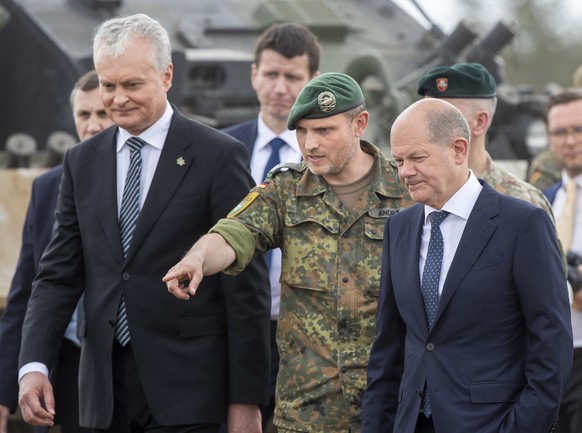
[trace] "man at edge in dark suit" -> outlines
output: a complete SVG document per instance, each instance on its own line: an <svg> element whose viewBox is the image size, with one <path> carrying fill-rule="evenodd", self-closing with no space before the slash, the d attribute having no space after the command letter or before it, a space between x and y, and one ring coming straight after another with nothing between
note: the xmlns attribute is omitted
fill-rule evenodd
<svg viewBox="0 0 582 433"><path fill-rule="evenodd" d="M37 272L41 256L49 241L54 223L54 215L63 165L59 165L34 180L29 204L24 225L22 245L17 266L10 289L6 309L0 321L0 433L7 433L7 422L9 411L16 411L18 396L18 357L22 332L22 326L31 292L33 279ZM62 341L57 363L51 371L50 379L55 391L55 399L59 413L57 421L64 433L87 431L79 426L78 403L78 369L80 353L78 334L77 314L69 325ZM95 71L91 70L80 77L75 84L70 99L74 122L78 138L82 141L95 135L112 124L104 108L100 98L98 77ZM47 427L35 427L36 432L46 431Z"/></svg>
<svg viewBox="0 0 582 433"><path fill-rule="evenodd" d="M46 374L56 358L56 347L84 287L85 320L82 325L82 346L80 366L80 424L95 431L120 432L215 432L228 416L230 432L261 432L259 405L266 403L268 395L269 298L265 262L255 261L249 273L236 280L218 275L208 280L207 295L185 304L168 296L161 277L192 243L239 202L253 182L248 170L248 155L243 145L225 134L184 117L167 99L173 73L169 35L158 22L142 14L104 21L95 34L93 56L105 109L116 126L70 149L65 156L53 236L42 259L25 320L20 358L20 405L24 419L33 425L53 425L54 396Z"/></svg>
<svg viewBox="0 0 582 433"><path fill-rule="evenodd" d="M401 178L417 205L402 211L388 220L385 227L380 294L377 315L377 335L372 347L368 368L368 385L363 402L363 433L468 433L523 433L552 431L572 361L572 335L566 281L554 228L547 212L521 200L498 193L486 183L477 179L468 167L470 129L461 112L449 103L435 98L415 102L396 119L391 132L391 150Z"/></svg>

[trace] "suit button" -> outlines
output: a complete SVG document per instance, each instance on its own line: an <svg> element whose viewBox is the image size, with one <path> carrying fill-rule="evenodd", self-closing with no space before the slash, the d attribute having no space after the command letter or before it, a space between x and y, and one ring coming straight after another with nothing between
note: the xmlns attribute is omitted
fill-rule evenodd
<svg viewBox="0 0 582 433"><path fill-rule="evenodd" d="M346 283L350 280L346 277L343 277L342 280L343 283Z"/></svg>
<svg viewBox="0 0 582 433"><path fill-rule="evenodd" d="M416 390L416 397L420 399L422 398L423 392L420 390Z"/></svg>
<svg viewBox="0 0 582 433"><path fill-rule="evenodd" d="M343 366L340 371L341 371L342 374L345 374L347 372L347 368L344 366Z"/></svg>
<svg viewBox="0 0 582 433"><path fill-rule="evenodd" d="M435 346L436 347L434 343L430 342L428 343L427 343L425 347L427 351L431 352L435 350Z"/></svg>
<svg viewBox="0 0 582 433"><path fill-rule="evenodd" d="M113 320L109 320L108 323L109 327L112 328L115 326L115 321Z"/></svg>
<svg viewBox="0 0 582 433"><path fill-rule="evenodd" d="M124 281L128 281L130 278L130 274L126 272L125 271L122 275L122 280Z"/></svg>
<svg viewBox="0 0 582 433"><path fill-rule="evenodd" d="M349 237L349 232L344 232L342 235L342 237L347 238Z"/></svg>

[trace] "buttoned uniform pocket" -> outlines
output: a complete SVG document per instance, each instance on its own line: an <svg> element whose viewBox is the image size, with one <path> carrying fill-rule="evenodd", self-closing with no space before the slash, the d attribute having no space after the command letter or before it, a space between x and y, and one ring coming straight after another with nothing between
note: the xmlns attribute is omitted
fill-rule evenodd
<svg viewBox="0 0 582 433"><path fill-rule="evenodd" d="M370 239L383 241L384 228L386 220L384 219L371 219L365 221L365 235Z"/></svg>
<svg viewBox="0 0 582 433"><path fill-rule="evenodd" d="M340 224L338 219L332 218L326 218L318 219L290 213L285 216L284 224L285 236L283 236L281 281L290 286L318 291L330 291L334 288L337 269L338 240Z"/></svg>
<svg viewBox="0 0 582 433"><path fill-rule="evenodd" d="M365 237L359 262L361 272L364 277L362 288L366 297L375 298L379 297L379 291L382 261L382 245L384 232L385 218L367 218L364 223L364 233Z"/></svg>

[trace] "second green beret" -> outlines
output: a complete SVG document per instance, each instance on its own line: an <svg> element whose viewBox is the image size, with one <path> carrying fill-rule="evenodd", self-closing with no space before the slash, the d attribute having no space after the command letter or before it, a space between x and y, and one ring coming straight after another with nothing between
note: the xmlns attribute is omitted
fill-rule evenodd
<svg viewBox="0 0 582 433"><path fill-rule="evenodd" d="M478 63L458 63L451 66L441 66L430 69L425 75L420 78L418 85L418 94L422 96L426 95L437 98L491 98L496 96L496 84L494 78L485 67Z"/></svg>
<svg viewBox="0 0 582 433"><path fill-rule="evenodd" d="M364 103L364 95L358 83L351 76L341 73L332 72L319 75L311 80L301 91L291 109L288 119L287 125L290 130L294 130L296 121L302 118L313 119L323 118L333 116L348 111L357 107Z"/></svg>

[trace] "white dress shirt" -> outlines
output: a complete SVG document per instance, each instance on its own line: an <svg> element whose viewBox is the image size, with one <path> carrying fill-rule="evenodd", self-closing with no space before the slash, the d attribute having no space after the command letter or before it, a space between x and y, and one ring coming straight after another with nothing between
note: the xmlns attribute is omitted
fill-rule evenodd
<svg viewBox="0 0 582 433"><path fill-rule="evenodd" d="M140 135L138 136L148 143L141 149L142 157L142 166L140 182L140 209L142 208L151 184L170 125L173 112L171 105L167 102L166 109L162 117ZM125 143L132 135L126 130L119 128L116 141L117 167L116 181L117 185L117 202L118 214L121 208L122 195L129 164L130 149ZM48 369L45 364L38 362L32 362L20 367L18 381L26 374L30 372L41 372L48 376Z"/></svg>
<svg viewBox="0 0 582 433"><path fill-rule="evenodd" d="M147 143L141 150L142 162L140 182L140 210L144 203L152 181L170 125L173 113L171 105L167 102L166 110L160 119L138 136ZM129 146L124 143L133 136L126 130L119 128L116 141L117 159L117 207L119 215L126 176L129 168L130 154Z"/></svg>
<svg viewBox="0 0 582 433"><path fill-rule="evenodd" d="M251 174L257 185L264 181L263 175L266 164L271 155L271 146L269 146L270 141L277 136L286 142L287 145L281 147L279 153L281 162L300 162L302 158L301 154L294 131L286 130L282 133L278 135L269 128L262 119L262 114L259 112L258 119L257 137L254 145L250 164L251 170ZM280 295L280 279L282 254L280 249L273 249L271 255L271 261L269 269L269 275L271 287L271 320L277 320L279 315Z"/></svg>
<svg viewBox="0 0 582 433"><path fill-rule="evenodd" d="M471 170L469 178L461 188L443 205L442 209L436 209L425 205L425 217L421 241L420 250L419 269L421 282L430 239L431 225L428 216L431 212L442 210L449 212L449 214L440 225L444 245L443 250L443 259L438 291L440 296L442 292L444 283L460 241L470 214L482 189L482 186Z"/></svg>

